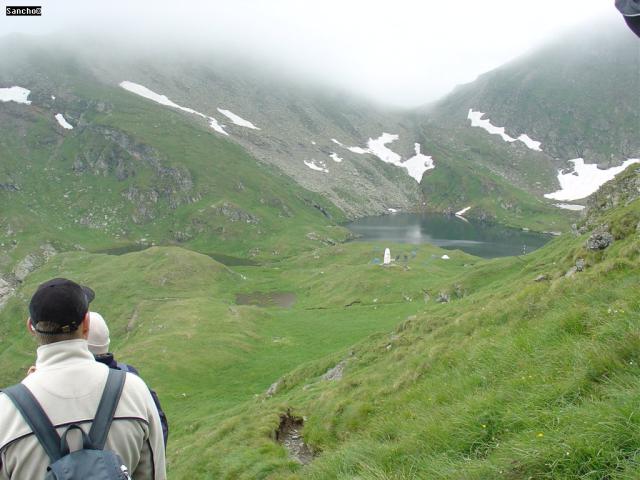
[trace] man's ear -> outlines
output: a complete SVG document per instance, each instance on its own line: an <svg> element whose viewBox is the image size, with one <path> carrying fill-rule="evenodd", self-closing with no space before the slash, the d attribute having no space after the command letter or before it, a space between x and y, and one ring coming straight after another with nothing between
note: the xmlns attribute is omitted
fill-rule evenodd
<svg viewBox="0 0 640 480"><path fill-rule="evenodd" d="M31 320L30 316L26 321L26 326L28 331L31 335L35 336L36 332Z"/></svg>
<svg viewBox="0 0 640 480"><path fill-rule="evenodd" d="M90 315L88 310L83 320L81 325L82 331L82 338L87 339L89 334L90 322Z"/></svg>

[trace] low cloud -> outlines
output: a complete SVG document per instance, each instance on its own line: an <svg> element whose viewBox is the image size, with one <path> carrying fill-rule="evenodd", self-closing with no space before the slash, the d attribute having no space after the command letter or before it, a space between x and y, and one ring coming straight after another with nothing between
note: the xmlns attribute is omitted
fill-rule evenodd
<svg viewBox="0 0 640 480"><path fill-rule="evenodd" d="M586 0L578 3L543 0L532 2L516 2L509 0L438 2L399 0L395 2L365 0L306 2L297 0L171 1L131 1L57 0L42 2L42 17L0 17L0 31L71 36L76 39L97 34L106 40L117 39L119 50L124 45L132 51L144 48L159 51L166 49L185 49L195 52L212 52L217 56L248 60L293 76L355 92L381 102L404 106L415 106L437 99L457 84L472 81L476 76L542 44L560 33L590 20L618 16L612 3L599 0Z"/></svg>

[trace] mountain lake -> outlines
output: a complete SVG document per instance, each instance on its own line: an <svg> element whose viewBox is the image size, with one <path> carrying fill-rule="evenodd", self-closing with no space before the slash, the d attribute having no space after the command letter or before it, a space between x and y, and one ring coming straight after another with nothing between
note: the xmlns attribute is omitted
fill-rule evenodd
<svg viewBox="0 0 640 480"><path fill-rule="evenodd" d="M520 255L529 253L541 247L554 237L549 234L543 234L472 220L463 219L459 217L436 214L397 213L388 215L365 217L344 225L358 236L354 241L401 243L412 244L430 243L445 249L458 249L470 254L485 258Z"/></svg>

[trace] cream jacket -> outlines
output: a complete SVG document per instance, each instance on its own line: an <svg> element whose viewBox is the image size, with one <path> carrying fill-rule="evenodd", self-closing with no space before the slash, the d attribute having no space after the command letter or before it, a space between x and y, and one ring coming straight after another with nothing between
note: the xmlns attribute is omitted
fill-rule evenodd
<svg viewBox="0 0 640 480"><path fill-rule="evenodd" d="M87 433L95 414L108 374L108 367L95 361L88 349L86 340L70 340L42 346L37 349L36 372L26 377L22 382L39 401L60 435L70 424L79 424ZM135 480L164 480L166 476L164 447L160 419L146 384L137 376L127 373L124 388L104 448L119 454ZM0 392L0 480L38 480L43 478L50 461L44 450L9 398ZM80 447L79 432L69 432L71 450Z"/></svg>

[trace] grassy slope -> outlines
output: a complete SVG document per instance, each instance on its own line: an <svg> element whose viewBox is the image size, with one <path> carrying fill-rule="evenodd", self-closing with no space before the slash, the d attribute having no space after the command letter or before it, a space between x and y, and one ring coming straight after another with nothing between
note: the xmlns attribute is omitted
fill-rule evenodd
<svg viewBox="0 0 640 480"><path fill-rule="evenodd" d="M20 192L0 190L3 214L0 224L5 256L3 263L9 265L47 241L52 242L61 249L70 249L77 243L88 249L106 248L118 244L130 244L144 238L149 242L163 243L173 241L173 231L185 231L193 237L185 245L205 251L216 251L245 256L251 248L261 245L260 255L270 257L273 251L293 253L315 245L305 235L314 230L322 237L344 238L345 231L332 225L312 203L322 205L338 221L342 218L340 212L318 196L301 188L274 168L258 163L238 146L215 135L206 127L177 112L156 105L116 88L101 87L94 83L84 81L70 87L79 98L99 98L113 107L105 114L90 108L83 113L84 121L96 126L105 126L125 132L137 142L151 146L158 152L163 166L188 168L194 180L194 193L200 194L200 201L172 208L162 197L155 206L155 221L134 225L129 217L135 206L121 195L128 187L149 188L161 182L149 166L133 158L136 175L120 181L111 175L72 172L72 164L78 152L85 151L95 156L108 147L108 142L88 129L78 128L61 136L51 111L37 107L10 104L3 118L6 126L0 133L0 182L19 184ZM225 201L259 218L258 225L232 221L214 212ZM101 224L92 228L78 224L76 220L89 214ZM9 248L10 239L19 239L18 245ZM14 234L5 235L9 225ZM140 118L152 119L141 123Z"/></svg>
<svg viewBox="0 0 640 480"><path fill-rule="evenodd" d="M407 267L382 268L369 263L381 254L381 246L349 244L323 248L268 265L229 269L203 255L178 248L156 248L117 257L79 252L60 255L29 277L18 295L0 315L0 384L18 380L34 356L22 323L28 296L38 282L54 275L67 275L94 286L99 293L94 305L110 322L115 353L140 368L145 378L158 390L173 426L168 452L171 478L528 478L632 478L640 439L633 411L638 408L638 353L640 324L637 294L640 241L629 229L618 229L620 238L604 253L587 253L583 247L585 238L563 237L528 256L485 261L452 251L450 261L441 260L437 248L422 245ZM287 409L307 418L304 437L320 454L310 466L301 469L272 438L280 417ZM234 305L235 292L293 291L299 299L291 310ZM639 202L609 212L603 220L614 227L640 211ZM345 378L336 382L321 381L319 376L342 359L347 359ZM562 275L580 257L587 259L588 269L569 279ZM435 304L433 297L442 290L453 294L451 304ZM272 399L262 394L278 378L282 386ZM551 281L537 283L532 280L544 272ZM394 251L409 253L413 246L394 246ZM426 303L422 300L425 290L432 298ZM455 296L456 284L464 297Z"/></svg>
<svg viewBox="0 0 640 480"><path fill-rule="evenodd" d="M29 277L20 292L0 314L0 357L4 368L0 374L1 385L16 381L33 360L33 344L24 331L23 320L28 295L40 281L53 276L68 276L90 284L100 293L92 308L103 313L110 323L114 349L120 357L139 367L150 384L158 390L172 423L172 443L169 453L172 465L180 456L180 447L200 437L199 430L219 423L229 409L250 400L291 369L321 359L324 369L332 360L329 356L345 349L373 332L387 331L420 308L424 289L433 294L451 287L448 279L467 268L462 265L477 260L460 252L448 252L452 258L448 263L439 259L440 250L429 246L421 247L406 269L402 266L386 269L370 264L372 258L383 254L380 249L363 243L319 249L293 259L265 266L239 267L233 271L203 255L176 247L159 247L120 256L99 255L82 252L61 254ZM272 291L294 291L299 299L291 310L234 305L235 292ZM192 468L181 466L172 475L186 475ZM409 253L415 247L398 246L393 251ZM424 276L429 270L434 276Z"/></svg>
<svg viewBox="0 0 640 480"><path fill-rule="evenodd" d="M448 305L429 303L398 326L393 334L377 334L342 353L301 367L285 376L285 391L268 400L262 397L232 410L212 424L199 426L201 446L196 452L178 439L171 472L180 479L195 474L203 478L329 478L352 479L467 478L635 478L637 470L638 418L640 322L638 297L640 244L637 234L630 234L602 253L589 253L583 248L585 238L563 238L523 259L511 258L482 262L459 276L467 296ZM321 453L310 466L302 468L286 458L284 451L271 441L281 413L289 409L306 418L305 439ZM340 382L322 382L319 375L343 358L347 359L347 372ZM579 256L587 260L588 269L570 279L563 275ZM617 212L606 219L611 224L640 209L638 200L623 212ZM532 280L539 274L548 274L551 280L537 283Z"/></svg>
<svg viewBox="0 0 640 480"><path fill-rule="evenodd" d="M503 178L477 163L470 162L454 150L431 142L429 150L436 160L437 167L424 176L421 185L429 210L454 212L469 206L473 207L465 216L479 218L484 218L514 227L524 227L539 231L547 231L552 230L567 231L571 222L576 220L577 215L551 206L540 198L516 187ZM478 140L474 147L476 154L496 161L501 150L496 149ZM506 157L500 161L509 161Z"/></svg>

